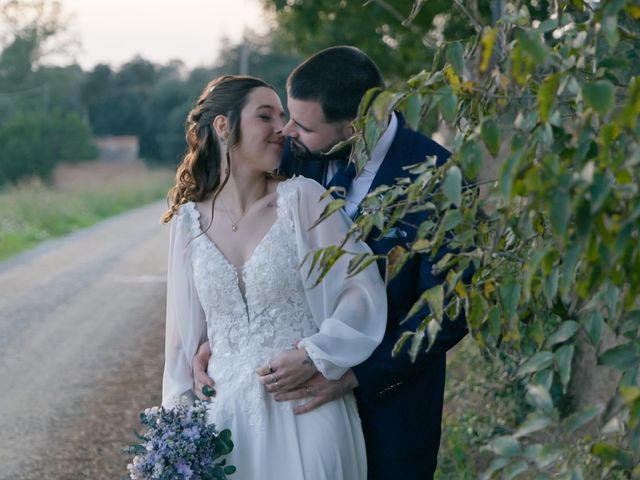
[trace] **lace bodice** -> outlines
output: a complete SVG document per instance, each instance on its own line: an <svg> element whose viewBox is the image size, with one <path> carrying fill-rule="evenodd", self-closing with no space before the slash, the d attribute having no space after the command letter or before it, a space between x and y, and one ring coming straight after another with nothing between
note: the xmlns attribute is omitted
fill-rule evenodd
<svg viewBox="0 0 640 480"><path fill-rule="evenodd" d="M207 333L212 353L209 373L215 379L219 395L243 390L246 394L247 413L254 419L259 418L255 410L264 393L254 373L257 367L265 365L275 353L291 348L294 343L318 331L306 300L303 286L298 268L300 262L296 246L293 220L286 206L290 203L287 197L287 184L279 184L277 219L259 243L246 263L238 269L230 263L209 237L202 233L198 211L193 203L184 204L181 213L190 224L193 241L191 257L194 281L198 297L206 317ZM239 274L244 286L244 295L240 289Z"/></svg>

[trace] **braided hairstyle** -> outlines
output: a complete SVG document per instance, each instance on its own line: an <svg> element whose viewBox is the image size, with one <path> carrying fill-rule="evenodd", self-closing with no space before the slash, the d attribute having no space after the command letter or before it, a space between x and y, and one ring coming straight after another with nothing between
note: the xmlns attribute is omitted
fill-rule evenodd
<svg viewBox="0 0 640 480"><path fill-rule="evenodd" d="M226 169L226 176L222 183L220 182L221 161L220 141L213 127L213 121L219 115L227 116L229 124L229 134L227 156L228 160L230 150L240 142L240 128L241 112L247 102L249 94L256 88L261 87L274 88L260 79L248 76L239 76L225 75L211 81L205 88L187 117L186 130L187 151L178 167L176 175L176 185L168 191L167 200L169 209L162 217L163 224L169 222L181 205L190 201L197 202L203 201L214 191L214 200L229 178L230 172ZM212 201L212 211L215 206Z"/></svg>

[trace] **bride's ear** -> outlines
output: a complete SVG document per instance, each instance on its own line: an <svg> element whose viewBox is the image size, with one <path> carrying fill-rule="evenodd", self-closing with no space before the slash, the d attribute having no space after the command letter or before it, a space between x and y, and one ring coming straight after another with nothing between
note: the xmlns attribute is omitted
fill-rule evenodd
<svg viewBox="0 0 640 480"><path fill-rule="evenodd" d="M223 115L219 115L214 118L213 123L213 128L218 138L223 141L227 141L229 134L229 122L227 117Z"/></svg>

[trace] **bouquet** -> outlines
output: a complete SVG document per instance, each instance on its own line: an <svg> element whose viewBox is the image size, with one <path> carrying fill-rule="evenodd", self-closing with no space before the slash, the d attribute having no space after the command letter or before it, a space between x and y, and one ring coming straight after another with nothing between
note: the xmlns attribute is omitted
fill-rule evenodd
<svg viewBox="0 0 640 480"><path fill-rule="evenodd" d="M132 462L127 467L131 479L148 480L169 480L179 479L224 480L236 470L234 466L228 465L223 457L232 451L233 447L230 430L217 431L214 425L206 423L206 411L208 403L197 400L193 403L181 399L174 408L154 407L144 410L140 415L141 423L148 428L142 435L136 433L141 443L129 446L128 453L134 455Z"/></svg>

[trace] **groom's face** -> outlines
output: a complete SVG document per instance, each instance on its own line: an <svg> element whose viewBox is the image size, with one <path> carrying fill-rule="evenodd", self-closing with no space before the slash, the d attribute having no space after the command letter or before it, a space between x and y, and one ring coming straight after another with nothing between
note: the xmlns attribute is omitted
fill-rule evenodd
<svg viewBox="0 0 640 480"><path fill-rule="evenodd" d="M326 121L320 102L313 100L299 100L289 96L287 102L290 118L283 131L284 135L290 137L292 153L298 158L304 160L331 159L329 156L323 155L339 142L348 138L354 132L349 121L330 122ZM343 152L337 156L344 157Z"/></svg>

